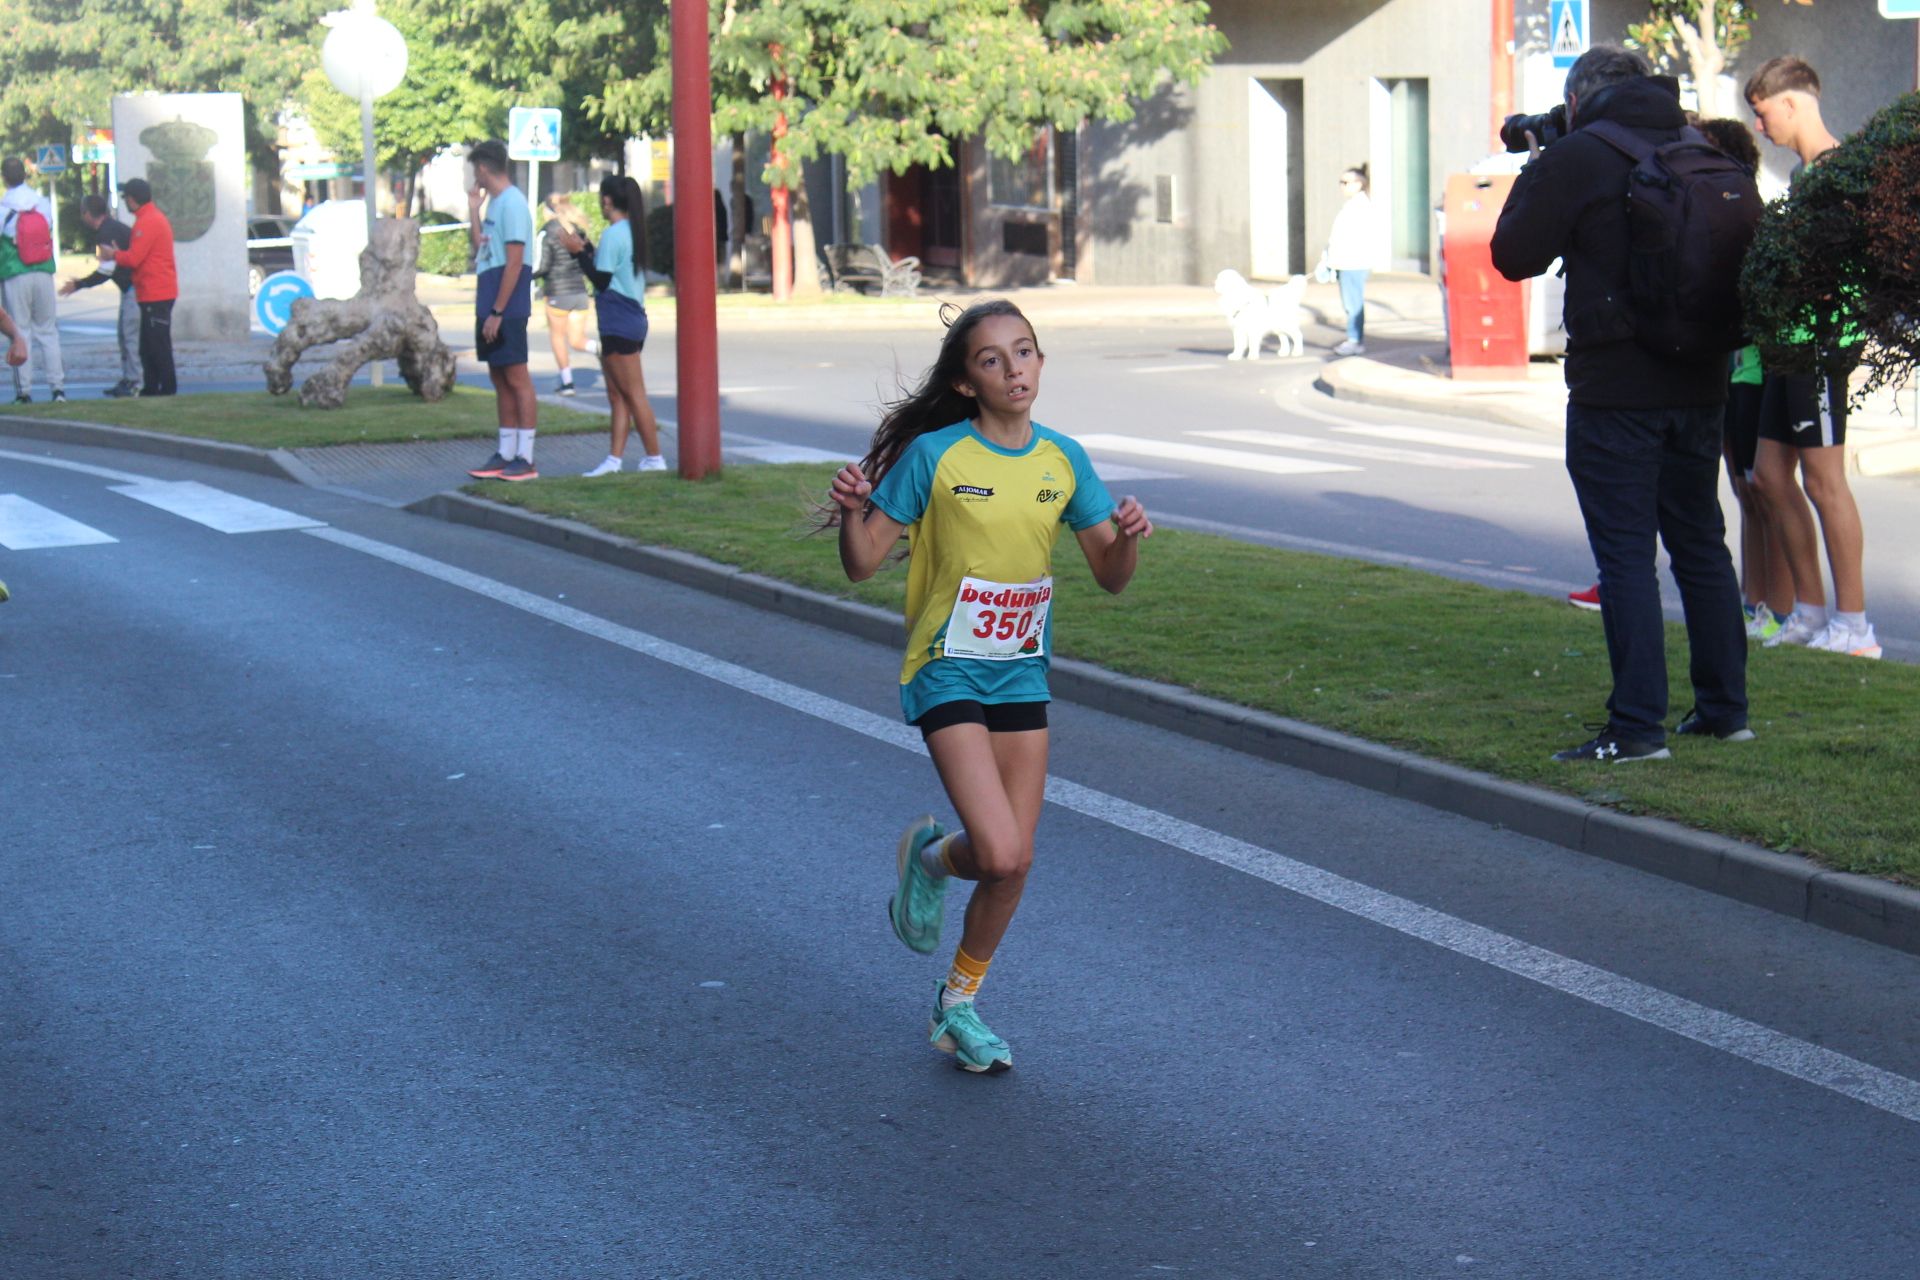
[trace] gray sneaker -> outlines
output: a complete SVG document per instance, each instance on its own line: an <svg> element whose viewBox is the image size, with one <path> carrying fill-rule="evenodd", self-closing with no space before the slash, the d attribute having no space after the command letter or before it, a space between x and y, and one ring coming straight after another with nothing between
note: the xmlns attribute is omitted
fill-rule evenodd
<svg viewBox="0 0 1920 1280"><path fill-rule="evenodd" d="M470 469L468 474L475 478L499 478L504 470L509 466L509 461L496 451L490 457L487 461L479 467Z"/></svg>
<svg viewBox="0 0 1920 1280"><path fill-rule="evenodd" d="M505 465L498 474L497 478L504 481L517 482L532 480L539 477L538 471L528 459L516 458Z"/></svg>

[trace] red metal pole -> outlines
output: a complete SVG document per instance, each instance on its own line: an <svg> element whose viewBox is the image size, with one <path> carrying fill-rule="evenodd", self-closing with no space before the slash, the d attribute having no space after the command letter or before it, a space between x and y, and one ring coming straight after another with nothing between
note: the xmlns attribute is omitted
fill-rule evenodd
<svg viewBox="0 0 1920 1280"><path fill-rule="evenodd" d="M682 477L696 480L721 469L717 339L715 222L709 193L713 190L708 0L672 0L671 19L673 89L672 109L674 201L676 335L678 385L677 406L679 470Z"/></svg>
<svg viewBox="0 0 1920 1280"><path fill-rule="evenodd" d="M776 301L787 301L791 297L793 277L793 255L790 210L790 189L784 185L771 189L772 219L771 244L772 295ZM777 166L781 160L781 147L787 132L787 119L784 109L777 107L772 130L771 163ZM784 77L776 75L770 88L776 105L784 102L787 87ZM780 46L770 48L776 62L780 56Z"/></svg>
<svg viewBox="0 0 1920 1280"><path fill-rule="evenodd" d="M1515 0L1491 0L1491 69L1492 147L1496 152L1504 149L1499 137L1500 127L1508 116L1514 112L1514 72L1513 43L1515 36Z"/></svg>

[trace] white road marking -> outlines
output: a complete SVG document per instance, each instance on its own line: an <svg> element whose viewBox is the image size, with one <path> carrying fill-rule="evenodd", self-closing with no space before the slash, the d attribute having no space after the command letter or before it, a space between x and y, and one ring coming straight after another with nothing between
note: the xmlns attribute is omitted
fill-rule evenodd
<svg viewBox="0 0 1920 1280"><path fill-rule="evenodd" d="M1218 370L1222 365L1218 361L1210 363L1197 363L1162 366L1135 367L1128 370L1132 375L1148 375L1185 372Z"/></svg>
<svg viewBox="0 0 1920 1280"><path fill-rule="evenodd" d="M1076 437L1080 444L1092 453L1119 453L1189 462L1235 470L1284 475L1347 472L1361 470L1350 465L1276 455L1112 434L1090 434Z"/></svg>
<svg viewBox="0 0 1920 1280"><path fill-rule="evenodd" d="M1349 434L1532 458L1563 460L1565 455L1564 446L1502 440L1460 432L1408 426L1347 425L1337 429Z"/></svg>
<svg viewBox="0 0 1920 1280"><path fill-rule="evenodd" d="M1296 894L1560 992L1896 1116L1920 1124L1920 1082L1501 933L1209 829L1072 782L1050 777L1045 792L1050 803L1249 875ZM915 754L926 755L917 729L785 682L404 549L334 528L310 529L309 535L366 554Z"/></svg>
<svg viewBox="0 0 1920 1280"><path fill-rule="evenodd" d="M58 325L59 331L80 335L103 336L118 336L118 327L114 325L105 325L77 322L63 322Z"/></svg>
<svg viewBox="0 0 1920 1280"><path fill-rule="evenodd" d="M15 551L113 543L116 538L18 495L0 493L0 546Z"/></svg>
<svg viewBox="0 0 1920 1280"><path fill-rule="evenodd" d="M113 491L221 532L231 534L321 527L325 523L193 481L176 482L144 480L134 484L113 486Z"/></svg>
<svg viewBox="0 0 1920 1280"><path fill-rule="evenodd" d="M1184 479L1182 475L1121 464L1107 462L1097 466L1096 471L1103 481L1119 483L1172 479Z"/></svg>
<svg viewBox="0 0 1920 1280"><path fill-rule="evenodd" d="M1279 532L1174 513L1153 512L1156 524L1218 534L1240 540L1412 568L1456 578L1462 577L1537 590L1545 589L1558 593L1583 589L1592 583L1570 583L1537 576L1474 566L1471 562L1448 561Z"/></svg>
<svg viewBox="0 0 1920 1280"><path fill-rule="evenodd" d="M771 444L761 445L727 446L723 436L723 447L726 452L761 463L778 464L831 462L843 464L859 460L850 454L793 445Z"/></svg>
<svg viewBox="0 0 1920 1280"><path fill-rule="evenodd" d="M1187 431L1191 436L1237 443L1254 444L1312 452L1325 452L1353 458L1413 464L1432 469L1469 470L1496 469L1530 469L1527 463L1475 458L1343 441L1264 430Z"/></svg>

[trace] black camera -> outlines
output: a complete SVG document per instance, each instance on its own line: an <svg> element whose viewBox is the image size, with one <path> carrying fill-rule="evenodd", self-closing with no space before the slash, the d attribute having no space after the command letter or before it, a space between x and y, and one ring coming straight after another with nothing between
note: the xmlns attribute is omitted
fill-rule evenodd
<svg viewBox="0 0 1920 1280"><path fill-rule="evenodd" d="M1515 114L1507 117L1500 129L1500 139L1508 152L1525 152L1529 150L1528 132L1532 134L1539 147L1544 148L1568 133L1566 106L1562 102L1543 114Z"/></svg>

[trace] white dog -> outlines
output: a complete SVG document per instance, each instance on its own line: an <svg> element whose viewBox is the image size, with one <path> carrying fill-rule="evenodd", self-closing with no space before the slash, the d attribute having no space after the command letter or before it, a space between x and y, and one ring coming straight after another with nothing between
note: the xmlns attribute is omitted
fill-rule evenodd
<svg viewBox="0 0 1920 1280"><path fill-rule="evenodd" d="M1228 358L1258 360L1266 335L1270 333L1277 337L1281 356L1303 355L1305 344L1301 327L1302 299L1307 282L1305 275L1292 276L1286 283L1265 292L1256 288L1235 270L1225 269L1216 276L1215 285L1221 308L1233 329L1234 347Z"/></svg>

